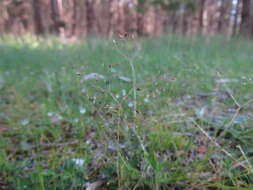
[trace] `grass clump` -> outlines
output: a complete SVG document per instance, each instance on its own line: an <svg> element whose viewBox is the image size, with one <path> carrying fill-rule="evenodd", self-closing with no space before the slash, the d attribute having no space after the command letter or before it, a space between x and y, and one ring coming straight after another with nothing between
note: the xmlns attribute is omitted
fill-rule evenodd
<svg viewBox="0 0 253 190"><path fill-rule="evenodd" d="M54 39L40 40L29 37L17 40L8 35L0 40L0 109L0 187L8 189L83 189L92 185L109 189L252 189L252 183L252 117L252 54L252 44L243 40L236 39L228 40L214 38L207 40L167 36L151 39L134 41L93 39L77 43L62 43ZM87 80L87 76L96 76L95 79Z"/></svg>

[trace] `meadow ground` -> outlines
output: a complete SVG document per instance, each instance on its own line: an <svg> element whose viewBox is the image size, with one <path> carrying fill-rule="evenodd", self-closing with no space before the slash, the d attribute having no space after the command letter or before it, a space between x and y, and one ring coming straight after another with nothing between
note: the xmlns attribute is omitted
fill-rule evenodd
<svg viewBox="0 0 253 190"><path fill-rule="evenodd" d="M10 36L0 38L0 188L20 190L29 189L38 190L93 189L143 189L204 190L229 189L242 190L253 189L253 87L253 41L235 39L229 40L219 37L206 39L202 38L193 39L174 36L166 36L134 41L93 39L77 43L61 43L53 38L37 40L32 37L26 37L18 40Z"/></svg>

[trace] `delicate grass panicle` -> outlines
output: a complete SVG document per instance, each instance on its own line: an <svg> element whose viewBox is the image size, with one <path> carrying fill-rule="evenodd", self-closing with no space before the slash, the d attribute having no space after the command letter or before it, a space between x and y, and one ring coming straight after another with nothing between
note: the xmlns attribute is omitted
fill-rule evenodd
<svg viewBox="0 0 253 190"><path fill-rule="evenodd" d="M176 189L195 190L233 189L240 190L253 189L252 157L253 149L253 108L252 43L244 40L234 39L229 41L217 38L207 39L192 39L175 36L165 36L152 39L127 40L117 39L113 40L93 39L78 43L62 43L53 38L43 39L35 39L29 36L18 40L6 35L0 41L0 189L13 189L17 190L32 189L44 190L77 189Z"/></svg>

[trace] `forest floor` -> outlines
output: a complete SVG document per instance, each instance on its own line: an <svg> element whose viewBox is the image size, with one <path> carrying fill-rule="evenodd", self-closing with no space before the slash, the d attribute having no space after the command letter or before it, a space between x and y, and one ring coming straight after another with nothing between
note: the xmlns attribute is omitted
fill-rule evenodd
<svg viewBox="0 0 253 190"><path fill-rule="evenodd" d="M16 39L10 36L0 38L0 189L28 190L103 189L132 189L211 190L222 189L249 190L253 189L253 42L237 39L228 40L221 37L192 39L174 36L167 36L131 41L117 39L113 40L93 39L77 43L62 43L55 39L45 39L37 40L31 37Z"/></svg>

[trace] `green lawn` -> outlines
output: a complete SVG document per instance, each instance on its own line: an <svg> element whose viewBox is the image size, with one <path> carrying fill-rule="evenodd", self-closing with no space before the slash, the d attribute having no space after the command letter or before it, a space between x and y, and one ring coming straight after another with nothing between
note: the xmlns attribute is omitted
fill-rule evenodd
<svg viewBox="0 0 253 190"><path fill-rule="evenodd" d="M132 41L92 39L77 43L61 43L54 38L35 40L32 36L17 40L10 36L0 38L0 188L19 190L62 190L91 188L91 183L101 189L140 189L211 190L222 189L249 190L253 189L253 50L253 42L241 39L228 40L221 37L192 39L175 36L166 36ZM86 80L90 73L98 73L101 79Z"/></svg>

